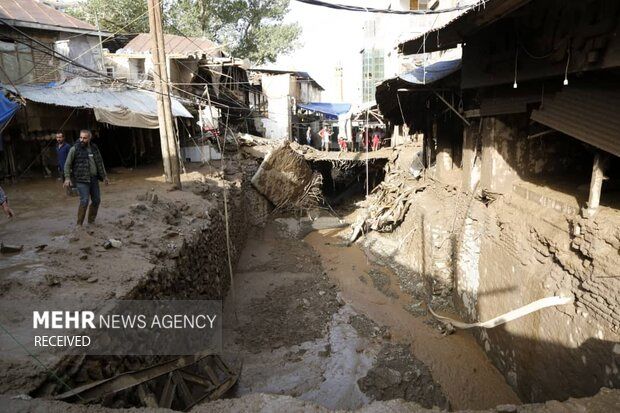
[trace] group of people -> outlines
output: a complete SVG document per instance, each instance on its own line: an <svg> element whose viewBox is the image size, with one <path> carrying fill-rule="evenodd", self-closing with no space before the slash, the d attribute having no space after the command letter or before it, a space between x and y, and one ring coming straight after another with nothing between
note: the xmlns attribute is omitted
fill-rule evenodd
<svg viewBox="0 0 620 413"><path fill-rule="evenodd" d="M67 189L76 188L79 195L79 203L77 215L77 225L81 226L88 214L88 223L93 224L96 218L101 199L99 186L99 182L109 183L102 156L97 146L91 142L92 134L89 130L80 130L79 141L72 146L67 143L62 132L56 133L56 150L58 162L58 168L63 185ZM9 205L5 192L0 187L0 205L9 218L15 216Z"/></svg>
<svg viewBox="0 0 620 413"><path fill-rule="evenodd" d="M380 149L383 141L384 133L380 128L376 127L373 131L369 128L364 129L360 128L355 134L355 140L351 137L346 137L341 134L338 137L338 144L340 151L345 152L352 151L352 152L369 150L370 151L375 151ZM326 126L323 126L318 133L321 139L321 150L326 151L330 151L331 139L334 133L332 129ZM306 144L309 146L313 146L312 137L313 136L311 127L308 127L306 133Z"/></svg>

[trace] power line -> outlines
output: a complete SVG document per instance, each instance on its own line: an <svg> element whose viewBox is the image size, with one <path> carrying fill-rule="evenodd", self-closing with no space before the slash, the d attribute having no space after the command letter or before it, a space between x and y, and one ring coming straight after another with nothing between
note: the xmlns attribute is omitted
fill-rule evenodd
<svg viewBox="0 0 620 413"><path fill-rule="evenodd" d="M481 0L477 4L462 6L457 6L449 8L433 10L402 10L380 9L375 8L349 5L331 3L319 0L295 0L301 3L329 8L338 10L359 12L376 13L402 15L422 15L439 14L457 11L468 10L485 3L489 0Z"/></svg>

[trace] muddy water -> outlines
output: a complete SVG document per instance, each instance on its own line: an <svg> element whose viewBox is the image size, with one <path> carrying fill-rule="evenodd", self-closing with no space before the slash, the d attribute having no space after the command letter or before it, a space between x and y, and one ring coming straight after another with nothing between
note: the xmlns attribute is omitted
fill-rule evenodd
<svg viewBox="0 0 620 413"><path fill-rule="evenodd" d="M339 235L340 229L311 232L304 240L316 250L329 277L337 283L345 302L356 311L365 315L377 323L389 327L393 340L410 343L413 354L430 368L433 378L441 386L453 409L485 409L494 407L500 404L520 404L519 399L505 381L503 377L492 365L470 334L461 331L446 337L424 322L425 318L417 317L406 311L404 307L412 303L411 297L399 290L397 278L389 268L380 267L369 261L365 252L356 246L346 247ZM388 281L377 284L371 275L378 272L388 277Z"/></svg>
<svg viewBox="0 0 620 413"><path fill-rule="evenodd" d="M234 277L234 287L224 303L224 346L229 356L243 361L242 373L234 396L239 397L251 393L267 393L289 395L333 409L356 409L369 403L373 398L360 390L359 380L363 379L383 399L408 397L418 385L433 388L433 380L442 388L437 391L427 391L412 400L428 407L444 404L446 398L454 409L481 409L507 403L519 404L518 399L469 334L459 333L444 337L436 329L404 309L412 303L412 297L400 290L398 278L392 269L370 262L364 252L356 246L346 247L338 229L313 230L303 240L299 238L304 232L304 225L293 225L292 218L282 218L268 223L266 228L249 236ZM394 365L394 352L386 357L392 362L382 365L382 354L397 344L408 346L417 361ZM396 380L397 384L386 384L393 377L410 377L415 370L424 372L415 383ZM321 226L318 219L312 226Z"/></svg>

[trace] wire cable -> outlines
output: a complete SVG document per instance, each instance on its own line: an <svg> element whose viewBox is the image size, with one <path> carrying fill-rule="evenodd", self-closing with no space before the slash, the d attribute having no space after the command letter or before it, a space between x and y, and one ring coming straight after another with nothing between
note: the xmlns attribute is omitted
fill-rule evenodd
<svg viewBox="0 0 620 413"><path fill-rule="evenodd" d="M457 11L469 10L478 6L480 4L467 5L435 10L401 10L381 9L358 6L331 3L319 0L297 0L295 1L315 6L319 6L339 10L356 12L379 13L385 14L406 15L422 15L439 14ZM483 4L486 0L482 0Z"/></svg>

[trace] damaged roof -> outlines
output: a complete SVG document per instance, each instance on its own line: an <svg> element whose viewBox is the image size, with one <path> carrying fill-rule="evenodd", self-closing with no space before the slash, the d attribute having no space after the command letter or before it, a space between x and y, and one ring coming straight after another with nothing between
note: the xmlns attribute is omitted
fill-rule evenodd
<svg viewBox="0 0 620 413"><path fill-rule="evenodd" d="M174 55L192 56L194 55L223 56L222 47L214 42L205 38L191 37L187 37L169 34L164 34L165 50L167 54ZM135 37L124 47L116 52L118 54L150 54L151 50L151 35L148 33L140 33Z"/></svg>
<svg viewBox="0 0 620 413"><path fill-rule="evenodd" d="M6 89L21 96L30 101L51 105L79 108L94 109L97 121L129 127L158 128L158 117L156 97L155 92L130 88L123 86L113 86L94 79L78 77L62 83L20 85L15 87L7 85L1 85ZM171 97L171 104L173 116L192 118L192 116L182 104L175 97Z"/></svg>
<svg viewBox="0 0 620 413"><path fill-rule="evenodd" d="M310 76L308 72L297 71L291 70L273 69L263 68L252 68L248 70L252 72L271 74L290 74L295 75L297 79L302 80L310 81L315 87L322 91L326 90L314 79Z"/></svg>
<svg viewBox="0 0 620 413"><path fill-rule="evenodd" d="M94 26L53 8L36 0L0 0L0 18L10 24L19 27L23 27L46 30L83 33L87 33L95 35L99 33Z"/></svg>
<svg viewBox="0 0 620 413"><path fill-rule="evenodd" d="M465 38L481 28L511 13L530 2L532 0L480 0L470 8L457 13L454 18L446 22L442 25L434 28L413 38L403 42L398 45L398 50L405 55L418 54L425 52L432 52L456 47L459 44L464 42Z"/></svg>

